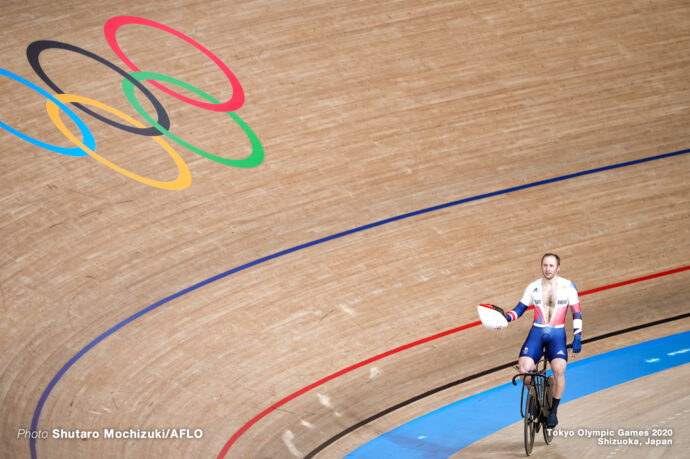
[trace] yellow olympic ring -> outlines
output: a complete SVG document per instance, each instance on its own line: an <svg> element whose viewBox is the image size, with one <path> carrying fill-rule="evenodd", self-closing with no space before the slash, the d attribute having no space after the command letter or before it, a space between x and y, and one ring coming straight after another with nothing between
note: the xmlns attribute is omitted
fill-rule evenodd
<svg viewBox="0 0 690 459"><path fill-rule="evenodd" d="M159 137L153 137L166 151L171 156L178 168L178 176L175 180L168 182L159 181L147 178L126 170L102 157L86 146L67 129L60 117L60 109L55 103L48 99L46 103L47 112L55 125L68 139L95 159L121 174L141 183L162 189L171 190L183 190L191 184L191 173L186 163L170 145ZM72 94L56 94L55 98L64 103L74 102L89 105L104 110L121 118L138 128L145 128L146 126L128 115L108 105L86 97Z"/></svg>

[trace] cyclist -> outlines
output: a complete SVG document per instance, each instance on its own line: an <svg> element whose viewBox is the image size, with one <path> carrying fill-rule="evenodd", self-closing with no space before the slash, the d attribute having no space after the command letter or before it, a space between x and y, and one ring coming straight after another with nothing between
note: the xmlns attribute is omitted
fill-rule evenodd
<svg viewBox="0 0 690 459"><path fill-rule="evenodd" d="M547 422L547 428L553 428L558 424L557 409L565 387L565 373L567 362L566 336L564 326L566 314L569 306L573 315L573 337L572 348L574 353L579 353L581 349L581 336L582 324L581 309L577 292L574 283L557 275L560 269L560 256L548 252L541 259L542 278L530 283L525 290L522 299L514 309L506 313L499 308L495 308L503 314L509 322L517 320L529 306L534 306L534 321L527 338L520 351L518 365L520 373L526 373L535 369L536 364L542 356L543 346L547 345L547 356L554 375L554 385L552 389L553 403Z"/></svg>

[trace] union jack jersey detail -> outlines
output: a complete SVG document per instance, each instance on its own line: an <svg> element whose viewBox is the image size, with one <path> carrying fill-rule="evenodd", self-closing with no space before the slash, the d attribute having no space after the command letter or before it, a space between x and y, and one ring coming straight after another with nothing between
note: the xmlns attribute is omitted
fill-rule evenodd
<svg viewBox="0 0 690 459"><path fill-rule="evenodd" d="M534 325L541 326L563 327L568 307L572 312L574 321L573 322L574 333L580 333L582 328L582 321L580 304L577 291L573 282L565 278L557 277L557 289L556 304L549 323L545 323L545 314L544 305L542 299L542 280L539 279L529 284L525 290L520 303L525 306L534 306ZM509 312L513 321L521 315L522 310L517 313L514 310Z"/></svg>

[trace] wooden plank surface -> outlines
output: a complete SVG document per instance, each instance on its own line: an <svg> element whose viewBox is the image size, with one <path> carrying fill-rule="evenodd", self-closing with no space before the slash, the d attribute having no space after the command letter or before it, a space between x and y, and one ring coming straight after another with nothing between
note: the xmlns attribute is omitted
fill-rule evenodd
<svg viewBox="0 0 690 459"><path fill-rule="evenodd" d="M165 191L137 182L88 157L70 157L52 153L1 130L0 311L0 449L11 457L30 457L29 440L17 437L18 430L30 428L41 399L38 429L203 428L202 440L38 440L37 457L215 457L235 432L274 403L342 369L392 349L476 320L475 304L488 301L511 308L527 283L538 277L540 254L553 250L563 257L562 274L585 290L690 265L690 158L685 154L518 190L385 224L276 257L194 289L113 330L146 308L213 276L294 247L364 225L444 203L689 148L690 7L686 1L483 2L176 1L150 2L4 1L0 18L0 67L47 89L26 60L26 46L37 40L55 40L83 48L126 69L104 38L104 22L117 15L141 16L167 25L196 40L226 63L242 85L246 101L236 112L256 134L265 149L265 162L253 169L219 165L170 141L190 169L192 184L182 191ZM371 415L433 388L514 359L529 326L527 318L499 335L475 328L391 356L338 377L284 404L250 427L231 448L227 457L292 457L304 455L326 440ZM684 272L583 297L584 337L592 336L688 312L690 273ZM177 77L224 101L233 95L227 77L206 57L185 41L150 27L127 24L116 35L124 51L140 69ZM197 109L147 85L171 117L171 131L198 147L226 158L244 159L252 147L243 129L225 114ZM142 121L121 92L121 76L87 56L50 48L39 56L46 73L63 91L99 100ZM99 155L141 176L167 181L177 177L176 164L155 140L116 129L75 110L94 135ZM50 122L42 95L0 75L0 120L42 141L64 147L72 145ZM339 457L378 434L423 413L506 380L508 370L413 404L337 441L318 457ZM585 349L585 356L688 329L688 319L594 343ZM673 403L646 400L661 418L676 413ZM685 370L656 382L664 390L676 387ZM580 443L561 443L554 454L580 454ZM625 395L646 398L644 387L629 385ZM62 114L71 133L80 130ZM671 458L682 446L665 449Z"/></svg>

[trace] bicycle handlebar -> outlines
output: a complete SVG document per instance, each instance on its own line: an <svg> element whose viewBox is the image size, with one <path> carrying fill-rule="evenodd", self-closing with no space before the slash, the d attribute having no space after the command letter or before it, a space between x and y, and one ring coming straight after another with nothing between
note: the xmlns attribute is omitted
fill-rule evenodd
<svg viewBox="0 0 690 459"><path fill-rule="evenodd" d="M523 376L528 376L536 378L540 377L546 379L546 375L544 372L530 371L532 372L524 373L519 373L515 375L512 379L512 383L513 385L517 385L517 379Z"/></svg>

